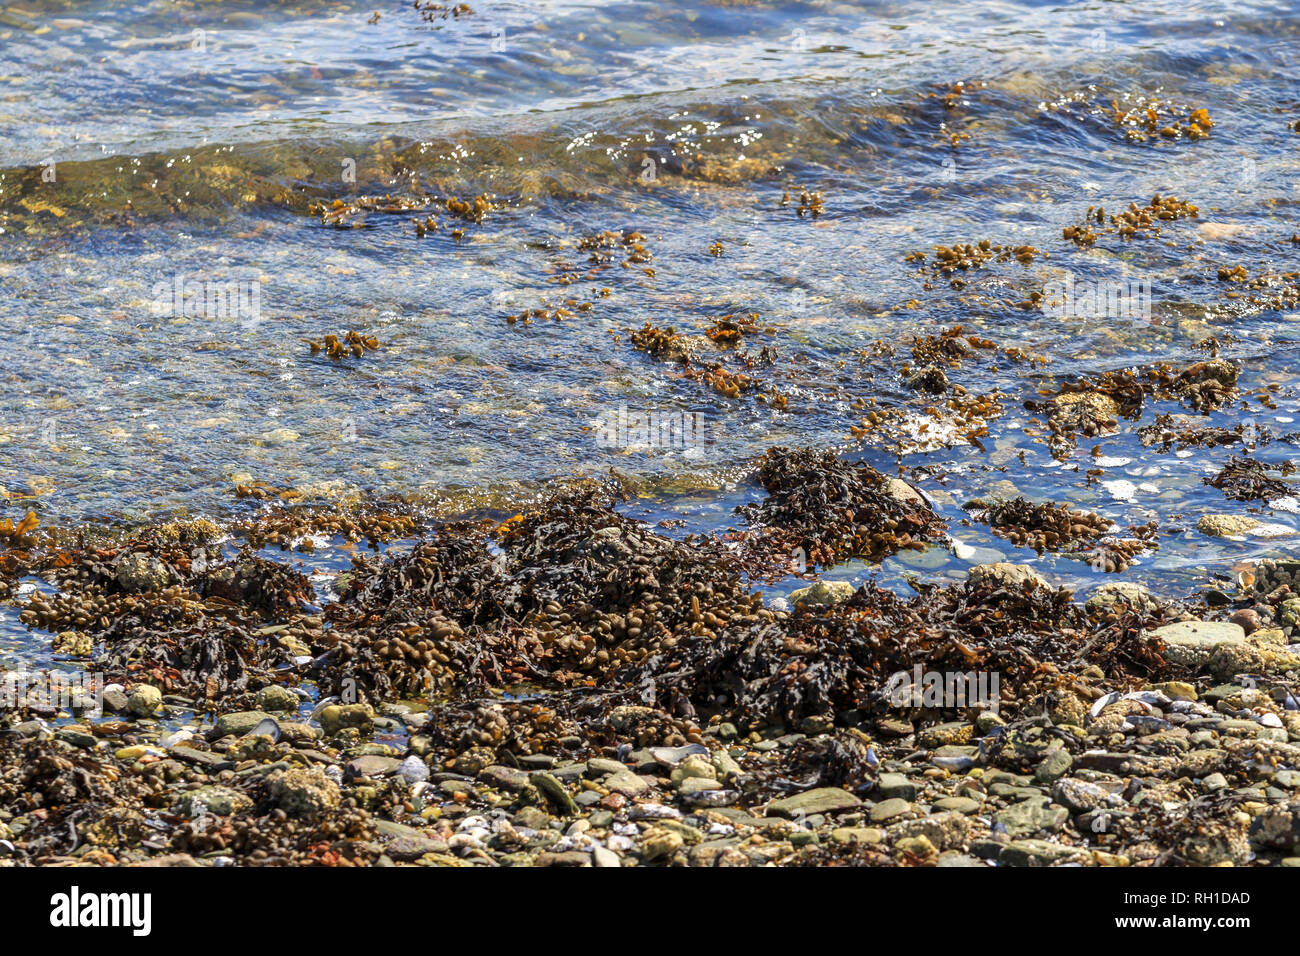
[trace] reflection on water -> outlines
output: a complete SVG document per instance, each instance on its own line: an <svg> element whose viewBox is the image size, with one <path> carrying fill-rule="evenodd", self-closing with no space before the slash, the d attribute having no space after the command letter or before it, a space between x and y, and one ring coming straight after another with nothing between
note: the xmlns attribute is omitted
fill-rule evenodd
<svg viewBox="0 0 1300 956"><path fill-rule="evenodd" d="M685 516L689 529L728 527L734 507L756 496L746 465L771 444L834 445L890 471L905 464L949 520L961 547L891 561L888 575L951 573L996 555L1035 558L965 519L961 505L978 496L1019 493L1096 510L1124 525L1159 521L1163 545L1127 574L1172 589L1204 578L1207 570L1288 547L1287 538L1226 542L1194 531L1199 514L1247 509L1203 484L1231 450L1160 451L1137 443L1134 427L1188 408L1154 401L1117 435L1084 441L1064 461L1048 453L1045 423L1023 404L1080 375L1205 358L1196 344L1217 336L1222 356L1240 365L1243 399L1205 418L1281 436L1295 430L1293 305L1230 297L1219 268L1285 272L1296 255L1296 16L1286 5L1181 3L687 4L473 3L470 15L427 18L408 4L64 4L31 2L0 11L0 321L5 329L0 478L11 512L34 508L46 523L232 511L235 484L261 480L327 501L368 489L432 497L448 509L507 508L559 477L617 469L645 493L628 507L654 521ZM942 401L904 385L912 338L958 324L1004 351L947 371L969 394L1001 396L978 446L958 436L923 455L853 430L870 409L907 409L919 430ZM1118 209L1171 193L1200 207L1199 218L1165 223L1160 236L1076 246L1061 237L1092 205ZM1035 291L1076 283L1144 283L1151 307L1119 314L1021 307ZM992 261L948 281L905 261L908 253L979 240L1040 251L1028 261ZM704 441L651 441L626 428L607 441L609 415L695 423ZM686 336L698 360L692 367L635 346L632 333L648 323ZM333 357L306 344L356 329L380 346ZM1064 584L1096 578L1088 566L1046 555L1040 564ZM757 315L737 343L718 331L720 318ZM1282 462L1294 446L1275 440L1257 456ZM1203 137L1186 133L1198 109L1214 119ZM482 216L447 207L483 196ZM848 565L832 574L858 579L869 569ZM1264 520L1297 526L1283 510Z"/></svg>

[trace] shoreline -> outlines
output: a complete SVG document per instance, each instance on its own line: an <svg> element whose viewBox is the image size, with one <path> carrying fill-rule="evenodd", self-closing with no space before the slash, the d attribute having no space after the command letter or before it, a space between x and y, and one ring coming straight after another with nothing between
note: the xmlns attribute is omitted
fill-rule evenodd
<svg viewBox="0 0 1300 956"><path fill-rule="evenodd" d="M240 524L249 547L232 556L210 543L225 531L209 522L172 523L112 548L43 543L34 527L13 528L4 579L45 574L60 593L31 592L22 620L86 673L103 674L103 713L34 703L6 711L0 769L0 862L207 865L706 865L1292 865L1291 795L1300 748L1300 718L1288 673L1300 672L1298 564L1262 561L1216 604L1160 600L1132 581L1101 585L1083 605L1021 564L976 565L963 583L913 582L913 595L817 578L816 568L945 540L945 524L910 484L826 453L773 448L758 465L764 499L741 509L746 529L726 536L669 538L618 512L615 482L579 481L509 519L420 523L409 513L274 508ZM303 571L254 548L322 533L414 542L408 551L357 553L323 605ZM994 504L1045 541L1057 522L1092 540L1085 513L1029 505ZM761 580L788 573L791 554L803 556L809 585L790 602L758 596ZM927 693L896 693L919 667Z"/></svg>

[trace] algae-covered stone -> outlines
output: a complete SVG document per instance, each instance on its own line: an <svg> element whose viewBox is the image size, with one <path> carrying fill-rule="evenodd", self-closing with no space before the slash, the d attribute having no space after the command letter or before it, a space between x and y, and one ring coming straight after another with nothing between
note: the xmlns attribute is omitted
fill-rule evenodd
<svg viewBox="0 0 1300 956"><path fill-rule="evenodd" d="M168 585L170 577L167 567L157 558L141 552L131 552L118 559L116 566L116 574L119 585L126 591L136 593L161 590Z"/></svg>
<svg viewBox="0 0 1300 956"><path fill-rule="evenodd" d="M1243 515L1221 514L1203 515L1197 522L1197 530L1209 536L1224 538L1245 536L1262 523L1255 518Z"/></svg>
<svg viewBox="0 0 1300 956"><path fill-rule="evenodd" d="M362 732L369 732L373 725L373 713L368 705L359 703L344 705L330 705L322 708L317 716L322 728L327 736L333 736L345 729L354 728Z"/></svg>
<svg viewBox="0 0 1300 956"><path fill-rule="evenodd" d="M1239 674L1279 674L1289 671L1300 670L1300 656L1276 645L1262 644L1246 641L1224 643L1216 646L1205 666L1211 675L1221 680L1228 680Z"/></svg>
<svg viewBox="0 0 1300 956"><path fill-rule="evenodd" d="M927 858L936 854L937 850L933 843L923 835L916 836L905 836L898 839L895 843L895 847L899 852L912 854L923 858Z"/></svg>
<svg viewBox="0 0 1300 956"><path fill-rule="evenodd" d="M815 583L810 587L799 589L791 593L790 600L792 604L817 605L833 605L849 600L856 590L851 583L842 581L827 581L823 580Z"/></svg>
<svg viewBox="0 0 1300 956"><path fill-rule="evenodd" d="M208 785L178 795L173 804L173 812L192 818L206 814L225 816L236 814L252 807L252 801L241 793L228 787L217 785Z"/></svg>
<svg viewBox="0 0 1300 956"><path fill-rule="evenodd" d="M529 779L531 784L536 787L553 807L566 815L572 816L578 814L578 807L562 783L553 774L543 771L538 771L531 773Z"/></svg>
<svg viewBox="0 0 1300 956"><path fill-rule="evenodd" d="M253 731L262 721L272 719L270 714L259 710L236 712L222 715L217 719L215 727L215 737L222 737L230 735L241 737Z"/></svg>
<svg viewBox="0 0 1300 956"><path fill-rule="evenodd" d="M1093 612L1107 611L1118 605L1126 605L1137 610L1148 611L1158 608L1159 604L1145 586L1132 582L1112 582L1101 585L1090 595L1085 604L1086 609Z"/></svg>
<svg viewBox="0 0 1300 956"><path fill-rule="evenodd" d="M1151 637L1161 639L1166 645L1166 657L1173 665L1200 666L1208 661L1217 648L1225 644L1239 644L1245 642L1245 632L1239 625L1228 622L1183 621L1161 626L1149 632Z"/></svg>
<svg viewBox="0 0 1300 956"><path fill-rule="evenodd" d="M289 689L279 685L272 684L261 688L257 693L255 699L258 708L264 711L296 711L299 705L299 698Z"/></svg>
<svg viewBox="0 0 1300 956"><path fill-rule="evenodd" d="M1004 825L1013 839L1042 831L1054 831L1065 823L1070 815L1065 808L1051 806L1046 798L1039 798L1029 798L1000 811L994 815L995 821Z"/></svg>
<svg viewBox="0 0 1300 956"><path fill-rule="evenodd" d="M1047 587L1047 582L1031 567L1008 562L977 565L969 569L968 582L975 587L993 587L1016 590L1031 586L1038 587Z"/></svg>
<svg viewBox="0 0 1300 956"><path fill-rule="evenodd" d="M971 829L971 823L963 814L955 812L940 812L919 818L895 823L888 828L887 836L895 841L896 846L902 839L913 838L923 838L938 849L948 849L961 847L966 841Z"/></svg>
<svg viewBox="0 0 1300 956"><path fill-rule="evenodd" d="M281 809L290 816L307 817L336 809L341 801L339 786L318 767L308 768L297 768L273 774L270 779L271 799Z"/></svg>
<svg viewBox="0 0 1300 956"><path fill-rule="evenodd" d="M934 725L917 732L917 745L922 748L930 750L949 745L968 743L973 738L975 728L972 724L961 721L956 721Z"/></svg>
<svg viewBox="0 0 1300 956"><path fill-rule="evenodd" d="M1079 848L1062 845L1039 839L1023 839L1007 844L1003 849L999 857L999 862L1005 865L1015 867L1050 866L1068 862L1086 862L1089 854Z"/></svg>
<svg viewBox="0 0 1300 956"><path fill-rule="evenodd" d="M790 818L803 815L834 813L861 807L861 800L849 792L839 788L825 787L818 788L771 801L767 806L766 815Z"/></svg>
<svg viewBox="0 0 1300 956"><path fill-rule="evenodd" d="M57 654L82 657L92 655L94 648L94 641L90 636L74 630L59 632L52 641L52 651Z"/></svg>
<svg viewBox="0 0 1300 956"><path fill-rule="evenodd" d="M134 688L127 701L127 710L133 715L139 717L150 717L162 706L162 694L158 688L147 684L142 684Z"/></svg>

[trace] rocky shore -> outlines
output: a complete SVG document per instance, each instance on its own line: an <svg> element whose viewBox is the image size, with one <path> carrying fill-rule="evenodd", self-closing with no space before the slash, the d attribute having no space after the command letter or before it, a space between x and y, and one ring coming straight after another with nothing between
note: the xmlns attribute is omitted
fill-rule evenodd
<svg viewBox="0 0 1300 956"><path fill-rule="evenodd" d="M914 583L914 595L817 580L816 566L945 544L944 525L910 484L824 454L774 448L758 469L767 499L742 511L746 527L725 538L669 538L619 512L617 485L582 482L504 521L427 522L395 501L342 510L269 507L237 526L179 522L114 541L14 528L3 565L5 590L37 640L106 680L100 713L90 692L54 704L33 693L9 702L0 739L0 865L760 866L773 865L1041 866L1300 865L1300 707L1300 562L1266 561L1237 576L1238 587L1165 602L1130 581L1101 585L1082 601L1019 564L977 565L961 584ZM324 534L372 542L321 598L288 551ZM916 672L995 676L993 700L898 697L898 676ZM792 548L809 557L808 587L786 600L765 598L757 584L786 573ZM1038 517L1093 533L1080 513L1047 508ZM1024 506L992 506L1024 523ZM22 590L34 578L58 590Z"/></svg>

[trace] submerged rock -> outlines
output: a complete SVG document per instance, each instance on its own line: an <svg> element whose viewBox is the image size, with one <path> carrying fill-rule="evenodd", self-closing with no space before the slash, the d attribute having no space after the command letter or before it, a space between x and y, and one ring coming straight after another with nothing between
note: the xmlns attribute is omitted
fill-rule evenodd
<svg viewBox="0 0 1300 956"><path fill-rule="evenodd" d="M802 604L811 605L828 605L837 604L850 599L856 590L851 583L843 581L827 581L823 580L817 582L809 587L798 589L790 594L790 601L796 605Z"/></svg>

